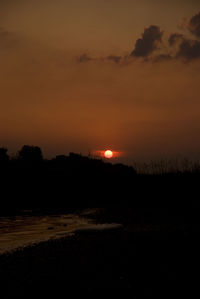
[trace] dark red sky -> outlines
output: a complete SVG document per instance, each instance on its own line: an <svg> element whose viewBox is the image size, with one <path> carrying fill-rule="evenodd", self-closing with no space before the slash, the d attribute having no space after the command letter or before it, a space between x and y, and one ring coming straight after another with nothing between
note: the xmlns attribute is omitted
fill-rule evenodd
<svg viewBox="0 0 200 299"><path fill-rule="evenodd" d="M179 0L170 1L152 0L88 0L58 1L42 0L0 0L0 85L1 91L0 106L0 144L9 147L10 152L14 152L24 144L34 144L42 147L46 156L50 156L71 151L87 154L88 150L93 151L109 148L121 152L127 161L168 157L174 157L180 154L189 157L199 157L200 149L200 102L199 93L200 71L200 2Z"/></svg>

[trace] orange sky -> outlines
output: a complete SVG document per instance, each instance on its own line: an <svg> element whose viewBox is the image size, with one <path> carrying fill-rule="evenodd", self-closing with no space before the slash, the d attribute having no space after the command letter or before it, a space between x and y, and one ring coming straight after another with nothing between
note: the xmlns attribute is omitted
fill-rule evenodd
<svg viewBox="0 0 200 299"><path fill-rule="evenodd" d="M77 0L69 1L59 0L55 1L45 0L36 1L10 0L0 0L0 88L1 92L0 103L0 145L7 146L12 154L24 144L33 144L41 146L46 157L73 151L84 154L109 148L124 153L124 161L160 158L181 155L189 157L199 157L200 149L200 101L199 96L200 66L199 37L197 32L195 36L188 24L191 18L200 12L200 5L199 1L119 0ZM135 56L136 42L151 25L159 26L162 37L162 43L157 39L146 56ZM178 50L179 44L169 49L168 40L172 33L184 34L184 40L195 44L195 58L193 48L186 52ZM121 58L119 63L110 58L111 55ZM164 59L160 59L161 55L165 55Z"/></svg>

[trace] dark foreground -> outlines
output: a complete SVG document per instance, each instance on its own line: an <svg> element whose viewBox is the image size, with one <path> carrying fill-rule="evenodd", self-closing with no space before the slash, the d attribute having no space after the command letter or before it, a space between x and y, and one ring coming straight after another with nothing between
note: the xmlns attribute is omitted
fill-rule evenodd
<svg viewBox="0 0 200 299"><path fill-rule="evenodd" d="M162 215L163 211L159 213L158 209L152 213L151 209L145 214L130 208L127 208L122 212L109 210L96 216L100 222L117 220L124 223L124 229L98 232L82 232L72 237L44 243L7 255L0 256L0 274L1 294L6 293L0 298L17 298L21 297L32 298L45 294L45 298L50 295L55 294L56 298L67 297L72 294L90 294L95 297L100 294L114 296L118 295L124 296L131 294L131 298L182 298L184 294L187 298L198 297L199 293L199 258L200 246L198 245L200 232L199 225L192 220L192 215L185 220L186 211L176 217L169 215L169 217L163 216L156 217L157 214Z"/></svg>
<svg viewBox="0 0 200 299"><path fill-rule="evenodd" d="M175 170L171 172L166 172L161 168L160 174L139 174L133 167L121 164L105 163L103 160L86 157L72 153L68 156L59 156L50 160L44 160L40 155L35 157L34 151L39 149L26 146L22 156L15 159L0 160L0 215L14 215L19 214L24 210L33 210L37 213L63 213L89 207L132 206L144 208L151 207L188 207L199 207L200 203L199 196L200 166L187 169L183 171Z"/></svg>

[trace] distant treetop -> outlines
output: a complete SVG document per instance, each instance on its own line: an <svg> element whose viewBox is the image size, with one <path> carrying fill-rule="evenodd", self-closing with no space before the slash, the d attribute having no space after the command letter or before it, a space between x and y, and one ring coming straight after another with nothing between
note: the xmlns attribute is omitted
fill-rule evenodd
<svg viewBox="0 0 200 299"><path fill-rule="evenodd" d="M34 146L24 145L19 152L19 159L26 161L42 161L43 159L42 151L41 151L40 147L36 146Z"/></svg>
<svg viewBox="0 0 200 299"><path fill-rule="evenodd" d="M4 162L9 160L9 157L7 153L8 149L3 147L0 147L0 162Z"/></svg>

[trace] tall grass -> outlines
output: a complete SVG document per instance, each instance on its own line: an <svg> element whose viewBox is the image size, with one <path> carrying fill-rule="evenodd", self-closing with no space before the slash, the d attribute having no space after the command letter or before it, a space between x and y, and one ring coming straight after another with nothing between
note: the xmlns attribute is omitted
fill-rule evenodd
<svg viewBox="0 0 200 299"><path fill-rule="evenodd" d="M160 175L164 174L168 174L187 173L200 173L200 162L199 160L195 161L190 160L186 158L178 158L174 159L168 159L154 160L147 162L134 162L133 165L138 174L156 174Z"/></svg>

